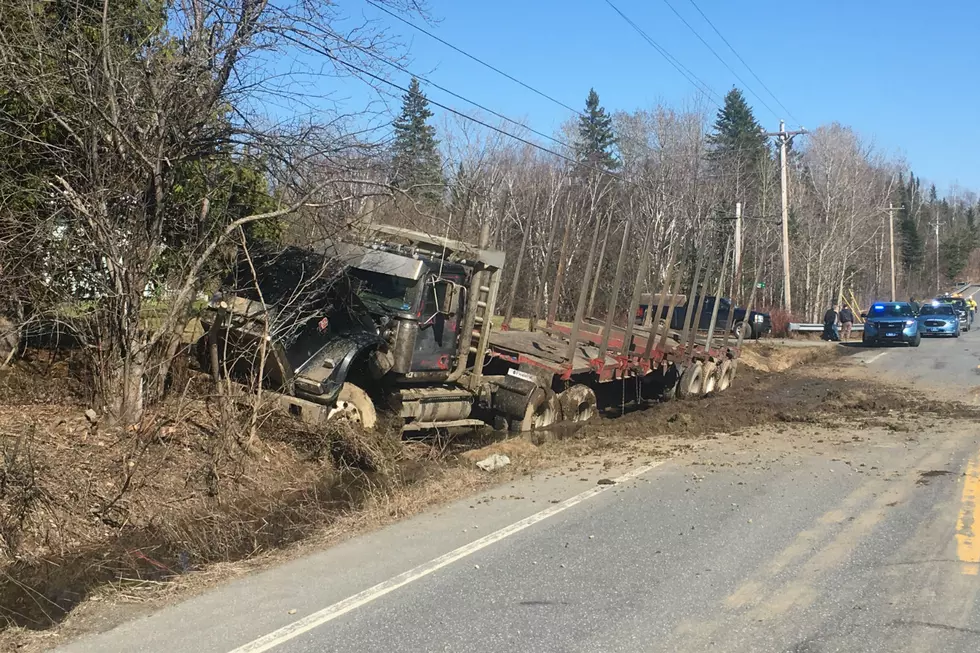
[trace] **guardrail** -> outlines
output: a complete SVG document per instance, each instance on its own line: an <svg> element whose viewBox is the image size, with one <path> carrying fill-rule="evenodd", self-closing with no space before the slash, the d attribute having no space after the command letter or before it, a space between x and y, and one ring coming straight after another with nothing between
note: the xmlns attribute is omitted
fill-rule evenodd
<svg viewBox="0 0 980 653"><path fill-rule="evenodd" d="M789 323L789 332L822 332L824 328L822 324L804 323ZM864 324L852 324L852 332L863 332L864 328Z"/></svg>

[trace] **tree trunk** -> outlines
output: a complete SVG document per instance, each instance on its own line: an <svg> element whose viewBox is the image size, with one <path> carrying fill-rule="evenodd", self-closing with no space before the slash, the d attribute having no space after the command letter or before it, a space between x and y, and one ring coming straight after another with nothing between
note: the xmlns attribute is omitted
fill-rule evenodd
<svg viewBox="0 0 980 653"><path fill-rule="evenodd" d="M594 304L597 291L601 276L602 267L604 262L604 257L613 220L611 212L607 220L605 231L599 254L598 261L593 279L585 316L589 318L593 317L594 311Z"/></svg>
<svg viewBox="0 0 980 653"><path fill-rule="evenodd" d="M547 316L546 325L550 327L553 326L557 318L557 314L564 277L568 262L567 257L570 238L573 222L571 216L567 216L559 256L552 297Z"/></svg>
<svg viewBox="0 0 980 653"><path fill-rule="evenodd" d="M146 356L138 341L130 341L128 355L117 352L109 352L108 361L104 357L103 370L96 370L95 378L98 402L108 415L112 423L121 426L129 426L139 423L143 416L144 408L144 392L146 365Z"/></svg>

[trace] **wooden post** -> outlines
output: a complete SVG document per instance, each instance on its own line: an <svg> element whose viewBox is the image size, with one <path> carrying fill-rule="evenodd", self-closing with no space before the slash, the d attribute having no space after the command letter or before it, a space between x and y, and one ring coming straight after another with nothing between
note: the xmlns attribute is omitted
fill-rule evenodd
<svg viewBox="0 0 980 653"><path fill-rule="evenodd" d="M648 219L645 229L640 250L640 262L631 297L630 305L627 315L627 323L622 348L622 353L628 355L631 348L637 309L646 274L649 256L648 248L653 221Z"/></svg>
<svg viewBox="0 0 980 653"><path fill-rule="evenodd" d="M712 312L705 343L705 351L707 352L710 348L714 334L723 286L725 273L726 273L731 249L731 238L726 244L722 263L716 288Z"/></svg>
<svg viewBox="0 0 980 653"><path fill-rule="evenodd" d="M528 216L524 229L524 232L518 257L514 269L510 292L504 314L501 330L508 330L510 326L511 321L524 258L529 241L529 237L531 229L531 222L536 212L537 206L537 197L535 197L535 202L531 212Z"/></svg>
<svg viewBox="0 0 980 653"><path fill-rule="evenodd" d="M570 334L570 339L568 351L568 363L572 363L585 311L589 288L589 284L593 270L601 225L601 221L597 220L594 227L592 239L587 260L585 267L585 276L582 282L582 287L579 293L575 314Z"/></svg>
<svg viewBox="0 0 980 653"><path fill-rule="evenodd" d="M621 288L624 269L625 260L631 228L631 220L627 219L624 228L623 238L611 292L607 302L606 318L598 358L604 359L607 352L609 339L615 318L615 313L618 299Z"/></svg>

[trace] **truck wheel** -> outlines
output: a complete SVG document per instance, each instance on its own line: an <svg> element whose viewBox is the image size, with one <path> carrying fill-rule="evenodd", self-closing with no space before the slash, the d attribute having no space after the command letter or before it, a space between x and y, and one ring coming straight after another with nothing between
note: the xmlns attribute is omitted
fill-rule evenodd
<svg viewBox="0 0 980 653"><path fill-rule="evenodd" d="M552 390L547 390L543 399L536 403L529 402L523 418L519 423L515 420L511 422L511 427L520 432L527 432L548 427L561 419L561 406L557 396Z"/></svg>
<svg viewBox="0 0 980 653"><path fill-rule="evenodd" d="M597 412L597 401L596 396L592 389L582 384L577 384L558 394L560 404L563 417L566 421L577 422L584 422L595 416Z"/></svg>
<svg viewBox="0 0 980 653"><path fill-rule="evenodd" d="M677 387L677 393L678 397L685 399L692 396L696 396L700 393L702 370L702 365L700 361L695 361L685 370L681 377Z"/></svg>
<svg viewBox="0 0 980 653"><path fill-rule="evenodd" d="M735 378L737 373L738 365L738 361L733 359L729 361L729 366L727 372L728 379L727 382L727 387L731 387L734 383Z"/></svg>
<svg viewBox="0 0 980 653"><path fill-rule="evenodd" d="M372 430L376 427L377 417L376 410L373 402L366 392L354 384L345 382L342 386L334 407L329 411L327 417L327 421L344 421L361 427L366 430Z"/></svg>
<svg viewBox="0 0 980 653"><path fill-rule="evenodd" d="M736 324L733 328L733 334L736 339L741 338L743 341L750 338L752 334L751 328L744 321Z"/></svg>
<svg viewBox="0 0 980 653"><path fill-rule="evenodd" d="M718 368L716 391L721 392L727 390L730 385L731 380L730 376L730 372L733 362L731 359L727 359L722 362Z"/></svg>
<svg viewBox="0 0 980 653"><path fill-rule="evenodd" d="M702 385L700 389L702 396L707 396L714 393L717 388L719 366L713 362L705 362L702 371Z"/></svg>

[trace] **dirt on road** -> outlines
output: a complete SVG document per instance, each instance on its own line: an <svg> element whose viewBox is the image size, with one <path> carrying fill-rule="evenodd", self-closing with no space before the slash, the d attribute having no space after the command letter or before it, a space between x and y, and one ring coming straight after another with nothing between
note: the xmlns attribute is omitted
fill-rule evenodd
<svg viewBox="0 0 980 653"><path fill-rule="evenodd" d="M914 426L936 421L975 418L978 411L970 406L932 401L898 386L885 386L854 375L841 382L841 362L825 350L788 352L762 349L743 363L733 388L712 397L639 406L618 417L598 419L580 428L551 431L503 441L497 433L392 446L395 439L368 440L337 433L315 434L295 428L289 421L269 420L259 445L245 456L223 451L219 468L207 441L214 419L204 398L187 403L181 425L147 434L113 433L88 419L69 365L61 363L40 370L32 360L0 376L3 400L0 410L0 617L8 626L0 636L1 650L41 650L67 636L111 626L123 619L222 581L385 524L535 470L558 470L586 459L608 464L696 454L698 444L710 439L767 452L801 446L830 452L872 426L902 437ZM512 464L492 474L481 471L472 464L494 452L508 455Z"/></svg>

